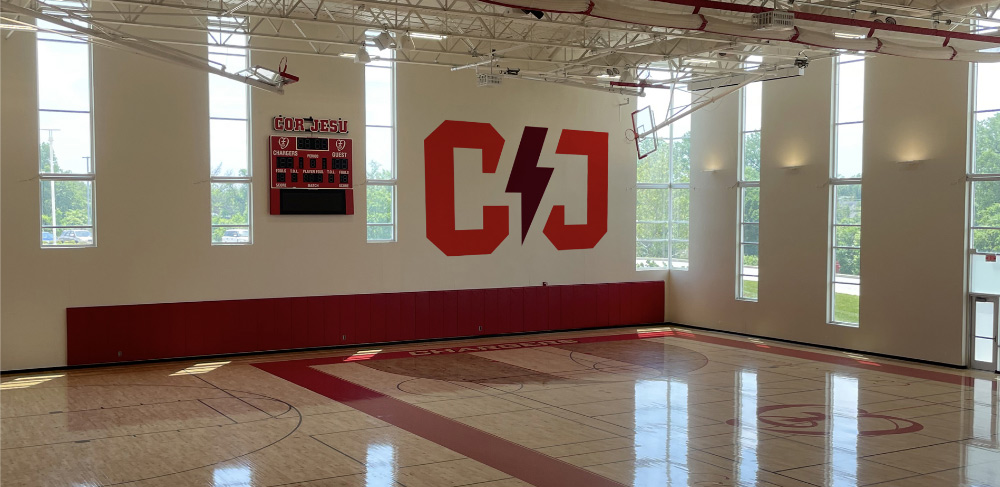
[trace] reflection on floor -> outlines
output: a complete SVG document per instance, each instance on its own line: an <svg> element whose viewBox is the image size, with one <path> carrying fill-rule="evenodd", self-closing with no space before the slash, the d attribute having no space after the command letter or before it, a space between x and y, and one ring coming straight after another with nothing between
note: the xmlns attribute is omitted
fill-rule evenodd
<svg viewBox="0 0 1000 487"><path fill-rule="evenodd" d="M2 377L0 483L6 486L252 486L292 485L315 486L617 486L711 485L732 486L1000 486L1000 397L997 376L672 328L602 330L389 346L379 349L291 353L225 360L128 366Z"/></svg>

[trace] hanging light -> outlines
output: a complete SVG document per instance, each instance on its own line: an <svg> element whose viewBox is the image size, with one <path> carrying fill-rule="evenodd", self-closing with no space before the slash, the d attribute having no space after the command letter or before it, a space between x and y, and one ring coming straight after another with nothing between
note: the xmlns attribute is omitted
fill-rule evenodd
<svg viewBox="0 0 1000 487"><path fill-rule="evenodd" d="M633 83L635 80L632 68L627 67L622 70L620 78L620 82L625 83Z"/></svg>
<svg viewBox="0 0 1000 487"><path fill-rule="evenodd" d="M371 62L371 58L366 49L364 44L362 44L359 49L358 53L355 56L354 62L361 64L367 64Z"/></svg>
<svg viewBox="0 0 1000 487"><path fill-rule="evenodd" d="M401 38L399 44L399 48L403 50L410 51L415 50L415 44L409 32L406 32Z"/></svg>
<svg viewBox="0 0 1000 487"><path fill-rule="evenodd" d="M383 31L373 38L372 40L375 45L379 50L383 50L391 48L393 44L393 39L391 35L387 31Z"/></svg>

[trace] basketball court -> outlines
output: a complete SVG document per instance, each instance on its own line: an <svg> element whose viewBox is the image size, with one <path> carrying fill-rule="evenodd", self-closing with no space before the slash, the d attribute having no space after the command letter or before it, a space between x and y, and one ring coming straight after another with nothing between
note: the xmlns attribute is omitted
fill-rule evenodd
<svg viewBox="0 0 1000 487"><path fill-rule="evenodd" d="M1000 0L0 0L0 485L15 487L235 487L326 486L405 487L1000 486Z"/></svg>

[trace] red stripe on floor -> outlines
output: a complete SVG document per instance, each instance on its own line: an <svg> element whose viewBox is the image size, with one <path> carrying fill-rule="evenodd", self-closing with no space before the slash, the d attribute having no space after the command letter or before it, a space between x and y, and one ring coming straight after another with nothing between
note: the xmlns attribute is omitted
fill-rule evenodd
<svg viewBox="0 0 1000 487"><path fill-rule="evenodd" d="M421 408L312 368L298 361L253 364L255 367L372 416L452 450L462 455L538 487L586 486L591 487L624 487L621 483L616 482L581 468Z"/></svg>

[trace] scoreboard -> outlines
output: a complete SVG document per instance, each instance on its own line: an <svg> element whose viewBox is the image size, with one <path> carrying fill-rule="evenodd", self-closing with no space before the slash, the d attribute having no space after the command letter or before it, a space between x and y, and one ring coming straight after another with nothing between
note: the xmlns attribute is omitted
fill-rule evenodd
<svg viewBox="0 0 1000 487"><path fill-rule="evenodd" d="M270 167L270 214L354 214L352 156L352 139L271 135L269 139Z"/></svg>

